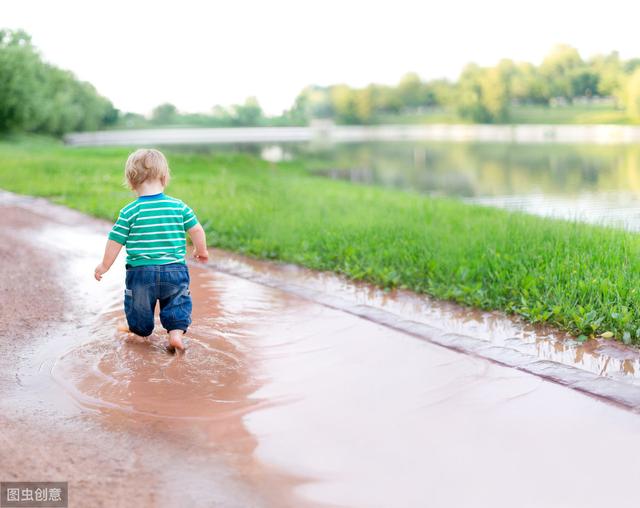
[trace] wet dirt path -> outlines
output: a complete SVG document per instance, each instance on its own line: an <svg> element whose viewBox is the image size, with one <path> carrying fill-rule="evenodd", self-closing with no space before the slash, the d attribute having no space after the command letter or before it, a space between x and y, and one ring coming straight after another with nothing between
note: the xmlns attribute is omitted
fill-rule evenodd
<svg viewBox="0 0 640 508"><path fill-rule="evenodd" d="M159 333L148 343L133 342L118 328L122 320L123 260L98 284L91 278L109 225L58 207L5 198L0 201L1 318L0 399L0 479L69 481L72 506L184 506L543 507L636 506L628 485L634 485L640 463L640 415L532 375L431 344L378 323L242 277L197 266L191 267L195 322L189 333L189 348L185 356L170 356L162 351L164 337ZM219 263L234 257L215 250Z"/></svg>

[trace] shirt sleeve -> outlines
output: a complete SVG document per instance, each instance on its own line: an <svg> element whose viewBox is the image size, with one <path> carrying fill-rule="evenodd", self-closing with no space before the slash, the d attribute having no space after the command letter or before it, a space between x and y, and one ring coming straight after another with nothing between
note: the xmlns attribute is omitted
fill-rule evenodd
<svg viewBox="0 0 640 508"><path fill-rule="evenodd" d="M125 245L129 234L130 228L128 220L123 217L122 213L121 211L108 236L109 239L121 244Z"/></svg>
<svg viewBox="0 0 640 508"><path fill-rule="evenodd" d="M197 225L198 221L196 216L194 212L190 207L185 204L183 210L183 223L185 231Z"/></svg>

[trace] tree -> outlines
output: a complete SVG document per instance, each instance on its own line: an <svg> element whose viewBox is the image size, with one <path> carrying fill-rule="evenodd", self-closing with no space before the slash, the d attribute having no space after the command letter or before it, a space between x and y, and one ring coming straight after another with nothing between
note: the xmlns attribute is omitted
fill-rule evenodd
<svg viewBox="0 0 640 508"><path fill-rule="evenodd" d="M358 123L367 124L371 122L374 112L373 91L371 86L354 91L355 113Z"/></svg>
<svg viewBox="0 0 640 508"><path fill-rule="evenodd" d="M173 104L169 103L164 103L159 105L153 109L151 117L151 121L156 124L161 125L168 125L175 122L178 116L177 108Z"/></svg>
<svg viewBox="0 0 640 508"><path fill-rule="evenodd" d="M597 55L591 58L588 63L589 68L598 76L597 88L593 93L602 96L612 96L619 94L624 77L624 70L618 52L612 52L607 55Z"/></svg>
<svg viewBox="0 0 640 508"><path fill-rule="evenodd" d="M408 73L402 77L397 87L397 91L398 97L404 108L413 109L423 105L425 101L424 92L424 87L422 81L416 73Z"/></svg>
<svg viewBox="0 0 640 508"><path fill-rule="evenodd" d="M28 131L60 135L73 130L94 130L117 119L117 112L109 100L99 95L91 84L80 81L69 71L63 70L42 61L40 54L32 44L29 35L22 31L0 30L0 131Z"/></svg>
<svg viewBox="0 0 640 508"><path fill-rule="evenodd" d="M402 107L402 101L399 96L397 88L385 85L372 84L369 87L371 94L374 112L387 113L396 113L400 111Z"/></svg>
<svg viewBox="0 0 640 508"><path fill-rule="evenodd" d="M480 76L480 87L483 107L488 111L489 122L500 122L506 120L508 116L509 100L509 86L508 77L503 72L500 67L485 69Z"/></svg>
<svg viewBox="0 0 640 508"><path fill-rule="evenodd" d="M583 68L584 64L577 50L569 45L556 45L543 61L540 67L540 72L546 79L549 84L550 97L563 97L567 99L573 98L575 93L574 84L574 80L579 69Z"/></svg>
<svg viewBox="0 0 640 508"><path fill-rule="evenodd" d="M474 64L470 64L464 70L459 80L458 93L458 109L461 116L482 123L489 123L506 120L508 114L509 99L507 86L499 68L482 68Z"/></svg>
<svg viewBox="0 0 640 508"><path fill-rule="evenodd" d="M45 70L38 53L32 45L30 36L23 31L0 30L0 131L19 130L32 130L42 123L46 114L44 110L46 103L44 90L42 85L45 80Z"/></svg>
<svg viewBox="0 0 640 508"><path fill-rule="evenodd" d="M444 79L430 80L427 85L429 86L430 93L433 97L433 105L450 106L454 104L455 98L455 85L448 80Z"/></svg>
<svg viewBox="0 0 640 508"><path fill-rule="evenodd" d="M539 104L548 103L549 95L549 88L545 80L540 74L535 66L530 63L523 62L516 64L511 80L511 96L513 100L523 103L537 103Z"/></svg>
<svg viewBox="0 0 640 508"><path fill-rule="evenodd" d="M358 117L356 110L356 104L354 91L346 85L342 84L330 87L330 98L332 107L335 112L336 117L339 122L350 124L357 123Z"/></svg>
<svg viewBox="0 0 640 508"><path fill-rule="evenodd" d="M329 118L334 116L333 108L331 103L329 89L326 87L321 87L316 85L312 85L304 88L295 99L294 104L289 113L291 117L300 119L307 121L313 118Z"/></svg>
<svg viewBox="0 0 640 508"><path fill-rule="evenodd" d="M640 68L637 68L629 78L625 88L625 105L629 117L635 120L640 120Z"/></svg>
<svg viewBox="0 0 640 508"><path fill-rule="evenodd" d="M245 100L244 104L238 105L234 105L232 108L232 116L234 124L242 126L253 126L258 125L263 117L263 112L261 107L255 97L250 97Z"/></svg>

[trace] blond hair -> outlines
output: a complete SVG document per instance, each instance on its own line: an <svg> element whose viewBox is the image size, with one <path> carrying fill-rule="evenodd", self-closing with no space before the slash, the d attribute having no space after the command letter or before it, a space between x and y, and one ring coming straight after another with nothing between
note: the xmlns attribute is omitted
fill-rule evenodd
<svg viewBox="0 0 640 508"><path fill-rule="evenodd" d="M168 163L164 155L159 150L142 148L130 154L125 165L125 176L128 186L135 189L146 180L160 179L165 187L168 183L170 178L170 171Z"/></svg>

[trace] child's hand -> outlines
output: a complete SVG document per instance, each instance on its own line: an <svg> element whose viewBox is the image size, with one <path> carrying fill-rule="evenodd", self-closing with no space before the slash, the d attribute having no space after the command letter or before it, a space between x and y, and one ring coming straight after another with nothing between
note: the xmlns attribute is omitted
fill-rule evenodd
<svg viewBox="0 0 640 508"><path fill-rule="evenodd" d="M209 254L207 250L198 251L197 249L194 249L193 255L196 260L202 263L206 263L207 262L209 258Z"/></svg>
<svg viewBox="0 0 640 508"><path fill-rule="evenodd" d="M94 276L97 281L101 281L102 275L108 271L108 267L107 269L102 262L95 269Z"/></svg>

